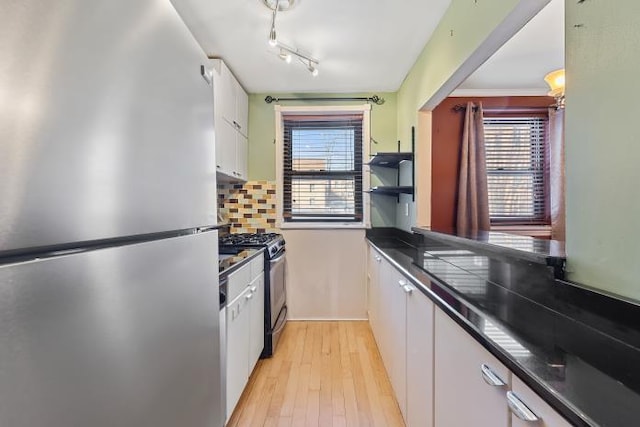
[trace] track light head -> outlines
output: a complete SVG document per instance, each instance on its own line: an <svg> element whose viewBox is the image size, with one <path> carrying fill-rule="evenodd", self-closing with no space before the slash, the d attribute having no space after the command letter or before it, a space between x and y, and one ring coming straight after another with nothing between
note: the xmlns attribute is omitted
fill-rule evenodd
<svg viewBox="0 0 640 427"><path fill-rule="evenodd" d="M290 53L283 49L281 49L279 55L280 59L281 59L287 63L291 63L292 59L292 55Z"/></svg>
<svg viewBox="0 0 640 427"><path fill-rule="evenodd" d="M269 35L269 45L273 47L276 47L278 43L276 33L275 26L272 26Z"/></svg>
<svg viewBox="0 0 640 427"><path fill-rule="evenodd" d="M310 72L313 77L317 77L319 73L318 69L315 67L311 61L310 60L307 66L308 71Z"/></svg>

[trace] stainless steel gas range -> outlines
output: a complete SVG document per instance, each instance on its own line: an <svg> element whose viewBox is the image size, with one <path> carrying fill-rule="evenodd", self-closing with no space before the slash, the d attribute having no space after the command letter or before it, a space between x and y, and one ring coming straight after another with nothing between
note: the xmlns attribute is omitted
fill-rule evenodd
<svg viewBox="0 0 640 427"><path fill-rule="evenodd" d="M285 326L287 317L285 271L286 262L285 241L282 235L274 233L240 233L223 235L219 239L219 254L233 254L245 248L265 248L265 337L264 341L265 345L261 358L271 357L275 351L281 333Z"/></svg>

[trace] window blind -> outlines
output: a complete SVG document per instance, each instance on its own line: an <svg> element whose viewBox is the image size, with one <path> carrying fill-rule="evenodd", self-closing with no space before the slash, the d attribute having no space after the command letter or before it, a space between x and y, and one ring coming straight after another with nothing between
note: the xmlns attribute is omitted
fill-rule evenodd
<svg viewBox="0 0 640 427"><path fill-rule="evenodd" d="M360 222L363 218L363 183L362 179L363 153L363 115L359 114L310 116L306 115L283 115L283 145L284 149L283 176L283 220L287 222Z"/></svg>
<svg viewBox="0 0 640 427"><path fill-rule="evenodd" d="M484 124L487 174L488 178L489 208L492 223L543 224L548 223L548 192L546 167L547 163L546 137L547 119L543 117L484 117Z"/></svg>

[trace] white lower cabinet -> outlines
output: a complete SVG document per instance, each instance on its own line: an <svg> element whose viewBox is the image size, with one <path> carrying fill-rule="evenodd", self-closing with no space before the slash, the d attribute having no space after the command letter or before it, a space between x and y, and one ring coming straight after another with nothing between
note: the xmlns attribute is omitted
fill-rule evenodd
<svg viewBox="0 0 640 427"><path fill-rule="evenodd" d="M249 347L250 325L250 306L251 290L247 287L244 291L233 300L227 307L227 339L226 382L227 420L230 418L237 403L248 380L249 374Z"/></svg>
<svg viewBox="0 0 640 427"><path fill-rule="evenodd" d="M385 366L403 416L406 421L407 367L406 363L407 345L406 303L408 282L398 271L384 260L381 265L380 276L381 301L384 301L384 309L381 313L382 340L381 349L383 360Z"/></svg>
<svg viewBox="0 0 640 427"><path fill-rule="evenodd" d="M259 359L264 347L264 295L265 291L264 284L264 275L262 272L258 277L253 280L250 285L250 289L252 297L250 303L250 317L249 350L249 365L251 371Z"/></svg>
<svg viewBox="0 0 640 427"><path fill-rule="evenodd" d="M426 427L433 427L433 355L434 305L432 301L416 289L407 295L407 386L406 404L407 408L405 419L407 426Z"/></svg>
<svg viewBox="0 0 640 427"><path fill-rule="evenodd" d="M511 415L512 427L527 427L531 426L540 427L569 427L572 425L567 421L518 378L514 376L508 403L511 410Z"/></svg>
<svg viewBox="0 0 640 427"><path fill-rule="evenodd" d="M414 286L374 249L370 246L369 261L369 313L371 326L403 417L408 426L431 427L433 414L433 303Z"/></svg>
<svg viewBox="0 0 640 427"><path fill-rule="evenodd" d="M508 389L511 375L509 370L441 310L436 310L435 319L435 361L434 365L435 403L435 425L451 427L506 427L510 425L509 411L505 394Z"/></svg>
<svg viewBox="0 0 640 427"><path fill-rule="evenodd" d="M378 337L380 333L380 313L381 307L380 284L380 268L382 261L381 255L372 247L368 246L369 251L367 276L368 282L368 313L370 326L379 343Z"/></svg>
<svg viewBox="0 0 640 427"><path fill-rule="evenodd" d="M229 276L228 283L228 294L231 301L227 306L226 317L226 416L228 421L234 410L264 347L264 296L265 292L264 281L264 258L261 254Z"/></svg>
<svg viewBox="0 0 640 427"><path fill-rule="evenodd" d="M369 321L386 369L407 427L569 427L569 423L520 380L505 366L464 329L439 308L376 250L369 245L368 274Z"/></svg>

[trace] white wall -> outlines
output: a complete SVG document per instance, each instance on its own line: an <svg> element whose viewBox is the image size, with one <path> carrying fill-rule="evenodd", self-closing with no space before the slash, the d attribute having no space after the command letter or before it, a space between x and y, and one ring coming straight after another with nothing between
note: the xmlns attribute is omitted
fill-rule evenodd
<svg viewBox="0 0 640 427"><path fill-rule="evenodd" d="M293 320L308 319L366 319L366 255L365 230L281 230L286 241L287 257L287 302L289 310L289 318Z"/></svg>

